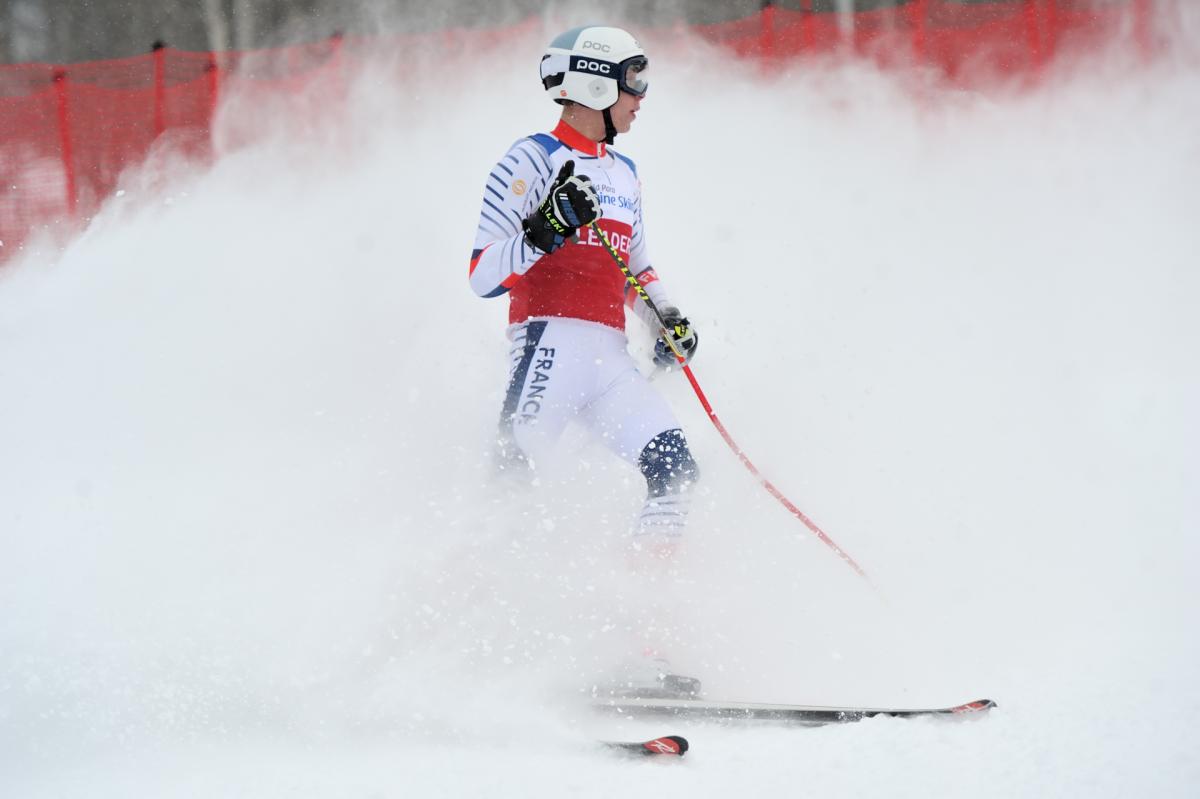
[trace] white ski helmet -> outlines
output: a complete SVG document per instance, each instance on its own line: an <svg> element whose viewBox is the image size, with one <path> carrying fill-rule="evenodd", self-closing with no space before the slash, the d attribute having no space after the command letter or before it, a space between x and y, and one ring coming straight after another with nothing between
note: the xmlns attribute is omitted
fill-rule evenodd
<svg viewBox="0 0 1200 799"><path fill-rule="evenodd" d="M599 26L584 26L565 31L552 41L541 61L540 72L543 85L551 98L560 103L571 101L599 111L611 108L618 101L620 90L638 96L644 95L648 85L644 76L648 62L642 47L631 34L619 28Z"/></svg>

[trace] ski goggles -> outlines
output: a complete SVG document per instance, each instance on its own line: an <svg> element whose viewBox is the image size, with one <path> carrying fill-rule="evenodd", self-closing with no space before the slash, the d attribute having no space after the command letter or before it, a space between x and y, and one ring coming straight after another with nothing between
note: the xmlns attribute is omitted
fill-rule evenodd
<svg viewBox="0 0 1200 799"><path fill-rule="evenodd" d="M648 66L648 59L643 55L634 56L617 63L584 56L572 55L569 60L569 70L615 79L621 91L640 97L646 93L648 82L645 77ZM544 83L549 75L553 75L557 67L551 56L543 60L541 68Z"/></svg>
<svg viewBox="0 0 1200 799"><path fill-rule="evenodd" d="M620 90L639 97L644 96L648 88L648 81L645 76L648 66L648 59L643 56L635 56L621 62L618 66L617 82Z"/></svg>

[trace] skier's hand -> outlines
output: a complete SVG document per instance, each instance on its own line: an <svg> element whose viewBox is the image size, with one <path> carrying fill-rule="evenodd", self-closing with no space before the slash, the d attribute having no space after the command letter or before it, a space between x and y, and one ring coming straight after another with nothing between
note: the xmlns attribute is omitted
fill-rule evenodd
<svg viewBox="0 0 1200 799"><path fill-rule="evenodd" d="M687 318L675 307L665 307L662 311L663 320L666 324L666 328L655 343L655 353L654 360L657 365L666 367L677 366L679 362L665 338L669 335L674 349L684 357L684 364L689 363L693 357L698 346L698 336Z"/></svg>
<svg viewBox="0 0 1200 799"><path fill-rule="evenodd" d="M541 204L523 223L526 240L537 249L549 254L563 246L576 232L578 228L590 224L600 215L600 205L589 178L583 175L574 175L574 160L568 160L564 164Z"/></svg>

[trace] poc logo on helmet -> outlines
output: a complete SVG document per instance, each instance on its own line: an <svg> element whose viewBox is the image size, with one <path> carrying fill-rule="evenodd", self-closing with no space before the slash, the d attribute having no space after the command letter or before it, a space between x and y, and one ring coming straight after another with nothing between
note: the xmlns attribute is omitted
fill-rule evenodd
<svg viewBox="0 0 1200 799"><path fill-rule="evenodd" d="M579 57L574 60L572 68L575 71L587 72L592 74L609 75L612 73L613 64L607 62L592 60L585 58Z"/></svg>
<svg viewBox="0 0 1200 799"><path fill-rule="evenodd" d="M611 47L609 45L598 42L589 41L585 41L580 49L592 49L606 53L611 51Z"/></svg>

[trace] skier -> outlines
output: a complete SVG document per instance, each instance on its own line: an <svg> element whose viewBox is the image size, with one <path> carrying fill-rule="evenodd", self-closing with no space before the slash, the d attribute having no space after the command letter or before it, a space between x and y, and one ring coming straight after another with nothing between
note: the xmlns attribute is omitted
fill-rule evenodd
<svg viewBox="0 0 1200 799"><path fill-rule="evenodd" d="M637 369L626 347L625 306L660 334L671 337L675 350L689 360L696 352L699 337L669 298L649 261L643 228L640 185L633 161L609 148L617 134L629 132L647 89L645 52L631 34L618 28L585 25L555 37L541 60L540 73L545 93L562 107L560 120L552 132L531 135L515 142L488 175L470 267L470 285L481 298L509 296L510 381L500 420L498 468L507 471L536 468L572 419L580 422L618 456L639 469L647 483L646 501L633 526L633 550L642 559L669 560L684 532L692 490L700 474L682 430L669 406ZM664 327L627 283L591 223L620 254L663 315ZM672 674L660 666L654 691L694 695L699 682ZM663 338L657 340L655 360L665 366L678 362Z"/></svg>

